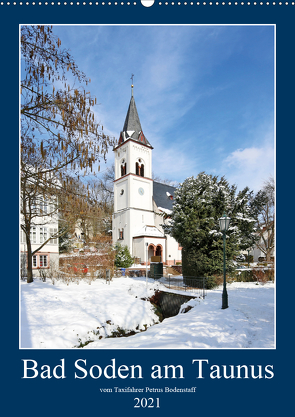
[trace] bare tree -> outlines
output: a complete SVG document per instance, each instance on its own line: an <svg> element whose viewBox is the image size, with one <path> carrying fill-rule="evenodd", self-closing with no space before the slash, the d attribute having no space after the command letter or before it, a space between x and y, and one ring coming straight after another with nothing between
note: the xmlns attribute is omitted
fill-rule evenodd
<svg viewBox="0 0 295 417"><path fill-rule="evenodd" d="M101 178L91 176L87 181L87 191L88 193L87 204L77 223L82 232L86 242L88 242L97 236L109 235L111 228L113 208L113 197L114 165L106 169Z"/></svg>
<svg viewBox="0 0 295 417"><path fill-rule="evenodd" d="M179 183L176 181L171 180L167 179L164 179L159 176L156 176L153 172L152 177L155 182L157 182L168 185L175 187L179 186Z"/></svg>
<svg viewBox="0 0 295 417"><path fill-rule="evenodd" d="M32 226L38 217L37 200L48 198L51 202L56 201L54 212L47 214L52 215L62 206L64 220L79 213L84 198L89 196L87 190L77 191L74 186L74 179L89 173L93 174L101 158L105 158L109 146L114 145L114 140L103 134L103 127L96 122L92 108L96 104L96 99L82 87L88 85L90 81L78 68L73 58L67 50L61 48L61 42L53 33L51 26L22 26L21 31L21 48L22 70L23 77L21 81L21 199L22 229L25 233L28 253L28 282L32 282L32 258L30 231Z"/></svg>
<svg viewBox="0 0 295 417"><path fill-rule="evenodd" d="M264 255L265 255L266 261L270 261L274 249L275 241L274 237L275 235L275 189L274 180L272 177L264 183L264 186L260 192L258 192L255 199L258 201L259 210L257 218L257 231L259 238L256 244L257 248L261 250Z"/></svg>

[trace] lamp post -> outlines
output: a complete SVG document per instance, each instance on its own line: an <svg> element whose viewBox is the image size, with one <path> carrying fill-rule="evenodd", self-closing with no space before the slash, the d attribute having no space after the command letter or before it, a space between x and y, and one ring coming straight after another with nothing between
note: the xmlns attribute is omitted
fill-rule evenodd
<svg viewBox="0 0 295 417"><path fill-rule="evenodd" d="M146 289L147 287L147 283L148 271L147 273L148 265L148 242L146 242Z"/></svg>
<svg viewBox="0 0 295 417"><path fill-rule="evenodd" d="M223 270L224 278L223 283L222 304L222 309L224 309L228 308L228 297L226 287L226 259L225 255L226 237L226 232L228 229L230 221L230 218L226 216L225 212L221 218L219 218L219 223L220 229L223 234Z"/></svg>
<svg viewBox="0 0 295 417"><path fill-rule="evenodd" d="M250 247L247 249L248 255L248 270L249 268L249 258L250 254L249 256L251 249L252 251L252 247Z"/></svg>

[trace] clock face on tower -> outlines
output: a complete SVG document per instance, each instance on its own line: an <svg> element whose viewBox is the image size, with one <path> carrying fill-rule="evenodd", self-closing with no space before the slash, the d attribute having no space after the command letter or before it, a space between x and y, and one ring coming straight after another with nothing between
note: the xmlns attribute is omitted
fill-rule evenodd
<svg viewBox="0 0 295 417"><path fill-rule="evenodd" d="M138 190L138 191L140 195L144 195L144 190L141 186Z"/></svg>

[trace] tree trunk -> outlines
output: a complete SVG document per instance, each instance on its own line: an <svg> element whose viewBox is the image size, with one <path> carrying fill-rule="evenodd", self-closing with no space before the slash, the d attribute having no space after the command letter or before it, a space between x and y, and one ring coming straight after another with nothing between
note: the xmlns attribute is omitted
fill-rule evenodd
<svg viewBox="0 0 295 417"><path fill-rule="evenodd" d="M33 282L32 258L32 252L30 238L27 236L31 236L29 235L26 236L27 248L27 283L29 283Z"/></svg>

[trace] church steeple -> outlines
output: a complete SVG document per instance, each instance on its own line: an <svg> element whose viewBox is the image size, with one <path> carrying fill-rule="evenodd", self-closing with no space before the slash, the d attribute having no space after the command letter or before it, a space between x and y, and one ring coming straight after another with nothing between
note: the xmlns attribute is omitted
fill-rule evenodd
<svg viewBox="0 0 295 417"><path fill-rule="evenodd" d="M122 132L121 130L118 146L119 146L128 140L132 140L140 143L149 147L153 149L151 145L143 133L135 102L133 94L133 82L131 86L131 97L128 109ZM133 75L131 80L133 81Z"/></svg>

